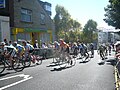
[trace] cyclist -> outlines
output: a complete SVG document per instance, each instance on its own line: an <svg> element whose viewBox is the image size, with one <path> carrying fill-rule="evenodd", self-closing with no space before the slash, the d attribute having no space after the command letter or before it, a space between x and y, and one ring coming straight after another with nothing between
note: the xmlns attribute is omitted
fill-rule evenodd
<svg viewBox="0 0 120 90"><path fill-rule="evenodd" d="M54 43L54 47L57 51L58 49L59 51L60 45L56 40Z"/></svg>
<svg viewBox="0 0 120 90"><path fill-rule="evenodd" d="M66 41L65 43L63 39L60 39L60 52L64 52L65 50L65 49Z"/></svg>
<svg viewBox="0 0 120 90"><path fill-rule="evenodd" d="M14 42L13 45L18 51L18 57L21 58L21 57L24 53L25 49L24 46L21 45L16 42Z"/></svg>
<svg viewBox="0 0 120 90"><path fill-rule="evenodd" d="M111 50L112 48L110 44L108 46L109 55L111 55Z"/></svg>
<svg viewBox="0 0 120 90"><path fill-rule="evenodd" d="M11 67L12 66L12 62L14 57L17 53L17 49L12 45L8 46L7 44L6 46L4 42L0 43L2 44L3 53L4 57L9 59L10 63Z"/></svg>
<svg viewBox="0 0 120 90"><path fill-rule="evenodd" d="M56 41L54 41L53 46L53 53L54 57L58 57L59 55L60 44ZM55 62L54 59L53 57L53 62Z"/></svg>
<svg viewBox="0 0 120 90"><path fill-rule="evenodd" d="M27 45L29 46L29 53L32 53L34 50L34 48L32 44L31 45L29 41L27 41Z"/></svg>
<svg viewBox="0 0 120 90"><path fill-rule="evenodd" d="M87 45L86 45L82 43L81 45L82 45L83 52L83 56L86 57L85 60L89 58L88 48Z"/></svg>
<svg viewBox="0 0 120 90"><path fill-rule="evenodd" d="M70 55L70 48L69 44L65 43L65 54L68 58L68 63L69 61L71 66L73 63L74 62L70 59L72 58ZM73 56L73 58L74 58L74 57Z"/></svg>
<svg viewBox="0 0 120 90"><path fill-rule="evenodd" d="M74 43L73 46L73 52L74 56L77 56L78 55L78 51L79 49L77 43Z"/></svg>
<svg viewBox="0 0 120 90"><path fill-rule="evenodd" d="M107 48L108 45L107 44L103 44L103 46L104 50L103 48L104 53L103 53L105 57L105 59L107 59L108 51L108 46Z"/></svg>
<svg viewBox="0 0 120 90"><path fill-rule="evenodd" d="M79 48L80 55L83 56L83 48L82 44L79 44L78 48Z"/></svg>
<svg viewBox="0 0 120 90"><path fill-rule="evenodd" d="M69 50L69 46L70 45L66 44L66 41L65 43L63 39L60 39L60 49L59 50L60 52L63 56L64 58L66 54L68 57Z"/></svg>
<svg viewBox="0 0 120 90"><path fill-rule="evenodd" d="M94 57L94 46L92 42L90 45L91 57Z"/></svg>
<svg viewBox="0 0 120 90"><path fill-rule="evenodd" d="M24 53L25 57L25 61L26 59L30 54L29 51L30 50L30 46L28 45L26 41L22 41L22 43L25 49Z"/></svg>
<svg viewBox="0 0 120 90"><path fill-rule="evenodd" d="M100 54L100 56L102 59L103 61L105 58L105 54L104 56L105 48L102 44L100 46L99 44L98 50L98 54Z"/></svg>

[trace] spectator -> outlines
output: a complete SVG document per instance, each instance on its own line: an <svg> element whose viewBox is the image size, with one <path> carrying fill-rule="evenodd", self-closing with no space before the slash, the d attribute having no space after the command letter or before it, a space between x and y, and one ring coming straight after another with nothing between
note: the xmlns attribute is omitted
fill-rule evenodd
<svg viewBox="0 0 120 90"><path fill-rule="evenodd" d="M44 44L43 42L42 47L43 48L48 48L45 42Z"/></svg>
<svg viewBox="0 0 120 90"><path fill-rule="evenodd" d="M39 48L39 45L37 40L35 40L35 42L33 46L35 48Z"/></svg>

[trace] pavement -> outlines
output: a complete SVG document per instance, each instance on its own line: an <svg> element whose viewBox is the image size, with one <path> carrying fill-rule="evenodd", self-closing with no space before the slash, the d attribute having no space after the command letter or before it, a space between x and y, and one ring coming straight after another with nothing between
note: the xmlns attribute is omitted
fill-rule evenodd
<svg viewBox="0 0 120 90"><path fill-rule="evenodd" d="M115 52L111 52L111 55L109 55L107 56L108 59L106 59L107 62L111 62L114 67L114 75L115 75L115 90L120 90L120 63L116 60L116 57L115 57ZM117 64L118 63L118 64ZM117 66L116 66L117 65Z"/></svg>
<svg viewBox="0 0 120 90"><path fill-rule="evenodd" d="M120 65L119 61L118 61L114 58L117 58L115 56L115 52L112 52L111 56L109 56L109 60L113 60L114 69L115 81L115 90L120 90Z"/></svg>

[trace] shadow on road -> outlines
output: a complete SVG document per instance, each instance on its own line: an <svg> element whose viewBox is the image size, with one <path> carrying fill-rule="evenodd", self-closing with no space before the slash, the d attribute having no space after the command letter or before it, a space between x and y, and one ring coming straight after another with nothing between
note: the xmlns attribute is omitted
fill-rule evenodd
<svg viewBox="0 0 120 90"><path fill-rule="evenodd" d="M106 59L106 64L109 65L115 66L117 62L116 61L115 59L108 59L107 61Z"/></svg>
<svg viewBox="0 0 120 90"><path fill-rule="evenodd" d="M0 77L7 76L5 75L16 73L18 72L6 72L1 74L0 73Z"/></svg>
<svg viewBox="0 0 120 90"><path fill-rule="evenodd" d="M78 63L86 63L90 61L88 61L81 61Z"/></svg>
<svg viewBox="0 0 120 90"><path fill-rule="evenodd" d="M57 64L51 64L47 66L45 67L54 67L59 65Z"/></svg>
<svg viewBox="0 0 120 90"><path fill-rule="evenodd" d="M53 72L54 71L60 71L73 67L71 66L67 67L66 67L54 68L53 70L49 70Z"/></svg>
<svg viewBox="0 0 120 90"><path fill-rule="evenodd" d="M104 65L105 63L106 62L102 62L98 63L98 65Z"/></svg>
<svg viewBox="0 0 120 90"><path fill-rule="evenodd" d="M91 60L88 60L84 61L80 61L79 64L83 63L87 63Z"/></svg>
<svg viewBox="0 0 120 90"><path fill-rule="evenodd" d="M105 58L105 59L100 61L99 63L98 61L98 65L106 65L104 64L109 65L115 66L116 64L116 60L115 59L111 59Z"/></svg>

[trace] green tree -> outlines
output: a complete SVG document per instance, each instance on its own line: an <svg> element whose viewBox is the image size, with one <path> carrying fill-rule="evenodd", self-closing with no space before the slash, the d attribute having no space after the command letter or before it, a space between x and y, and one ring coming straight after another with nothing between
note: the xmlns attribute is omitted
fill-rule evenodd
<svg viewBox="0 0 120 90"><path fill-rule="evenodd" d="M71 33L69 33L72 29L72 31L79 30L81 29L81 25L77 20L73 20L71 17L71 16L68 12L63 6L57 5L55 11L56 9L56 14L54 18L55 28L56 31L55 32L57 36L58 40L59 38L63 38L66 42L67 41L70 39L71 35L68 35Z"/></svg>
<svg viewBox="0 0 120 90"><path fill-rule="evenodd" d="M93 42L94 38L95 38L94 35L97 30L97 22L96 22L91 19L89 20L88 20L83 29L83 37L84 35L83 41L86 42L90 42L88 43Z"/></svg>
<svg viewBox="0 0 120 90"><path fill-rule="evenodd" d="M76 20L71 19L69 22L69 23L71 27L70 26L71 30L81 30L82 28L80 23Z"/></svg>
<svg viewBox="0 0 120 90"><path fill-rule="evenodd" d="M103 20L107 23L109 24L107 25L110 25L116 28L116 29L120 29L120 0L109 0L109 5L106 5L108 6L104 9L106 13L105 16L106 18Z"/></svg>
<svg viewBox="0 0 120 90"><path fill-rule="evenodd" d="M70 17L71 17L67 10L62 6L58 5L57 4L55 11L56 9L56 14L54 18L55 25L56 29L55 27L56 31L56 33L59 37L59 31L66 31L66 33L69 29L70 27L69 20L70 22Z"/></svg>

